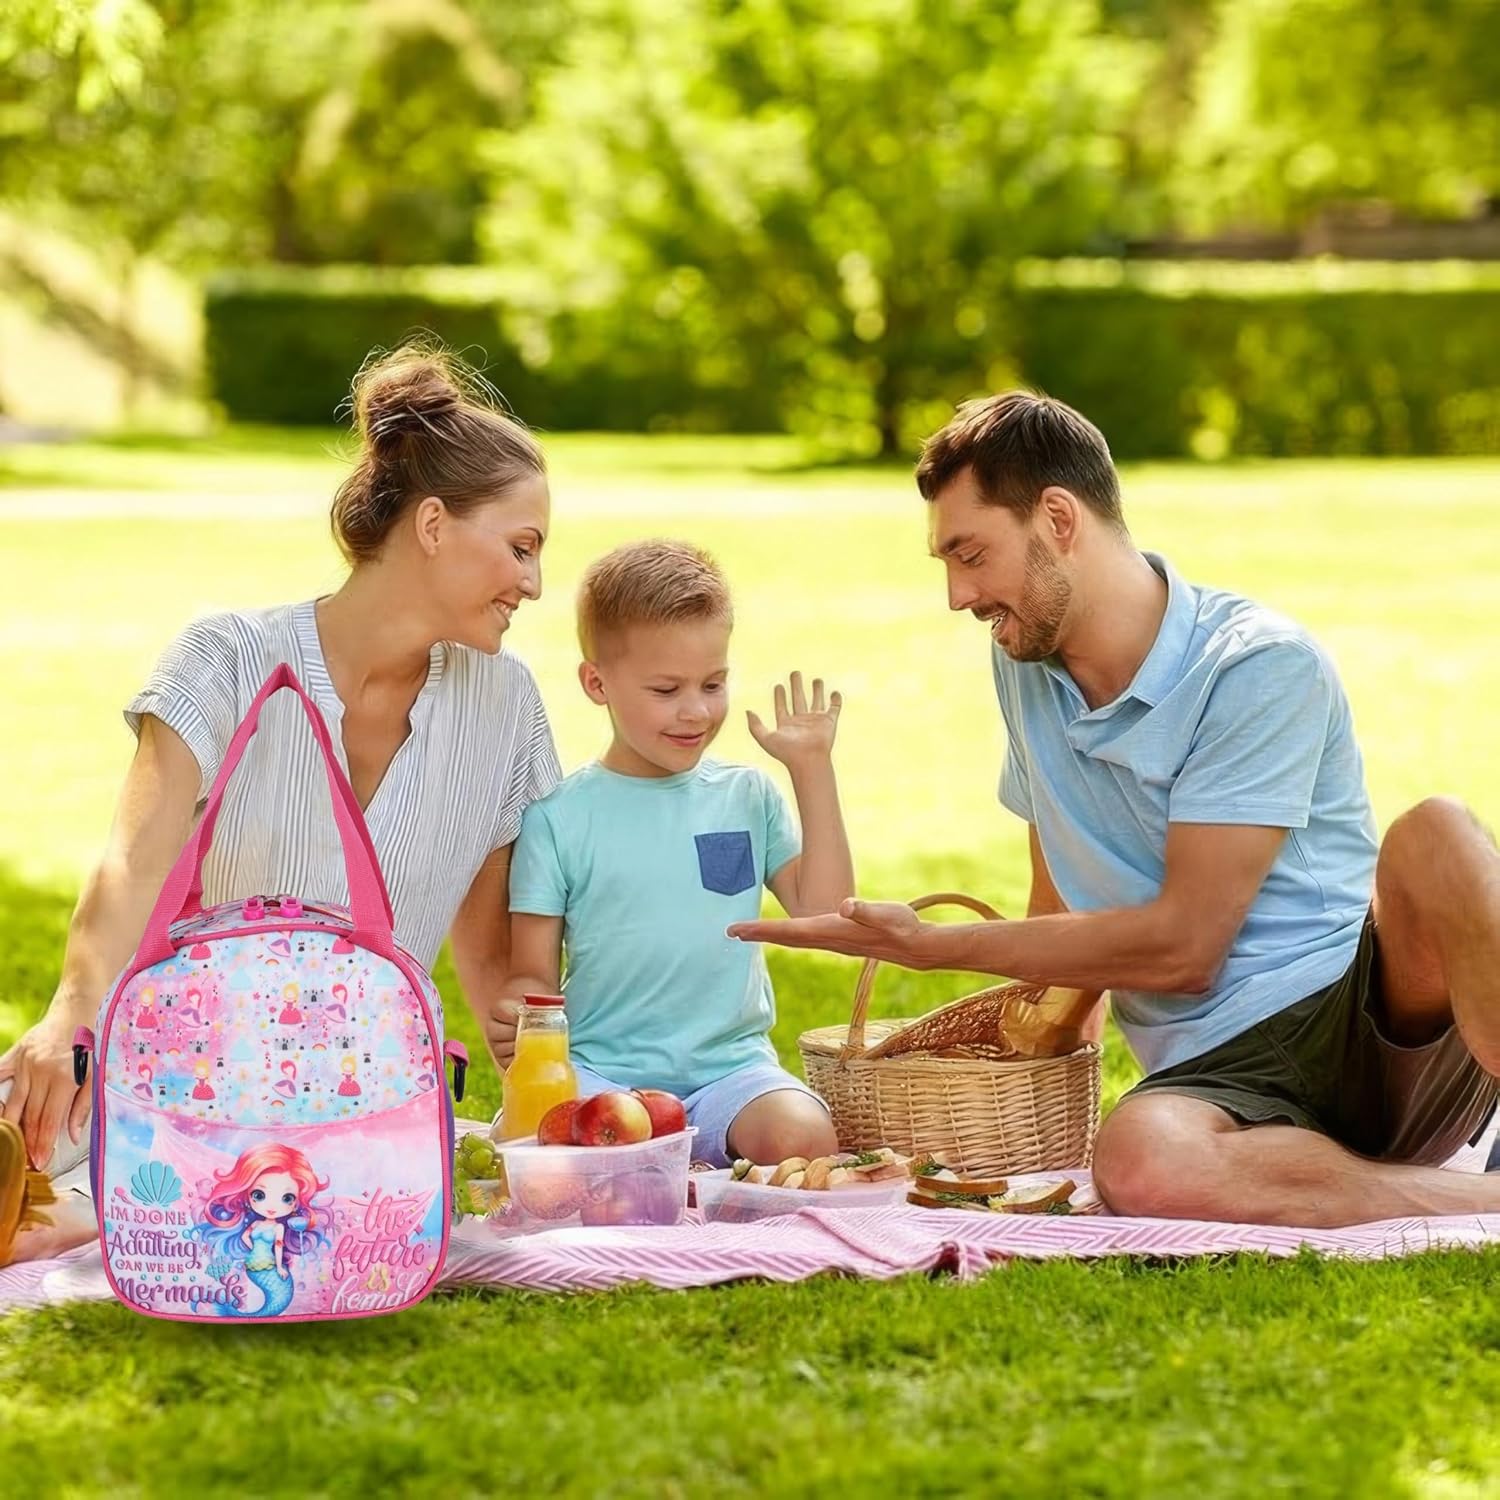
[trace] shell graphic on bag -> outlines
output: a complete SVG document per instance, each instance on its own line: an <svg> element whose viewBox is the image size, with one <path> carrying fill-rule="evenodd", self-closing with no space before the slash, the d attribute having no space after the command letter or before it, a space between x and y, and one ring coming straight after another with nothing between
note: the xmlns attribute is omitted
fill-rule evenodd
<svg viewBox="0 0 1500 1500"><path fill-rule="evenodd" d="M144 1314L199 1321L325 1319L391 1312L422 1300L440 1276L451 1215L452 1109L444 1077L443 1055L454 1058L454 1097L461 1098L467 1057L461 1043L444 1044L442 1002L429 976L393 938L390 902L358 803L336 757L323 718L286 663L269 675L231 741L199 822L163 887L134 958L106 995L94 1033L82 1027L75 1039L75 1077L83 1084L92 1060L92 1181L106 1272L119 1299ZM201 904L203 866L225 790L270 697L285 687L297 694L322 753L348 876L350 909L290 896L255 896L205 909Z"/></svg>

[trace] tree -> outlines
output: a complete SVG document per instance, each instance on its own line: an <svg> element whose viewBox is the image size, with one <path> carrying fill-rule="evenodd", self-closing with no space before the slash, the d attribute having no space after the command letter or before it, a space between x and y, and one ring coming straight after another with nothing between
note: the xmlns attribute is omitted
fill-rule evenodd
<svg viewBox="0 0 1500 1500"><path fill-rule="evenodd" d="M512 125L522 110L524 72L546 48L562 13L556 5L537 4L520 17L506 4L464 5L458 0L204 0L121 0L113 7L74 2L77 11L140 14L136 28L120 28L109 53L122 86L80 102L80 60L104 44L56 28L40 37L40 20L13 35L19 62L0 90L0 119L21 122L0 140L0 188L28 210L191 269L264 260L365 259L389 263L471 259L485 179L474 144L486 130ZM162 28L147 47L145 16ZM126 88L121 57L135 64Z"/></svg>
<svg viewBox="0 0 1500 1500"><path fill-rule="evenodd" d="M1229 222L1296 227L1327 202L1377 198L1410 212L1437 217L1466 216L1500 192L1500 13L1486 0L1239 0L1220 9L1216 39L1204 58L1195 86L1196 112L1181 148L1176 196L1185 226L1202 230Z"/></svg>
<svg viewBox="0 0 1500 1500"><path fill-rule="evenodd" d="M518 21L509 5L465 9L457 0L172 0L120 0L116 6L37 7L24 26L9 19L0 35L17 62L0 85L0 119L13 127L0 138L0 190L31 219L65 230L93 247L113 269L118 325L100 332L123 371L127 409L152 353L130 323L134 284L147 258L193 273L272 260L366 259L391 263L474 259L474 219L483 207L485 175L475 142L520 113L520 68L498 55L507 47L523 62L545 44L555 7L540 6ZM106 13L135 18L105 33L98 18Z"/></svg>
<svg viewBox="0 0 1500 1500"><path fill-rule="evenodd" d="M566 19L564 6L533 0L527 5L462 3L458 0L376 0L367 6L352 51L306 121L297 177L297 207L307 258L393 264L473 262L477 257L476 226L486 202L487 178L479 149L487 133L514 129L526 116L528 78L546 57Z"/></svg>
<svg viewBox="0 0 1500 1500"><path fill-rule="evenodd" d="M109 342L122 370L124 406L130 410L151 351L134 324L134 285L144 260L156 258L188 271L264 256L273 244L276 198L294 171L302 118L323 89L319 59L336 54L351 15L347 6L324 0L217 0L213 5L163 4L159 14L167 28L128 86L82 107L77 94L74 57L33 53L28 96L33 128L11 136L0 159L0 182L30 220L66 231L90 246L114 273L116 320Z"/></svg>
<svg viewBox="0 0 1500 1500"><path fill-rule="evenodd" d="M1006 302L1017 258L1090 248L1102 223L1129 222L1132 188L1122 183L1126 127L1152 52L1141 39L1105 35L1092 0L750 0L735 6L688 0L665 26L651 0L581 0L558 63L541 82L528 128L491 139L496 203L484 226L492 259L530 272L518 321L521 344L547 359L568 312L611 309L621 346L656 338L688 349L701 382L748 389L772 380L790 423L846 450L904 450L957 398L1004 376Z"/></svg>
<svg viewBox="0 0 1500 1500"><path fill-rule="evenodd" d="M130 96L139 85L145 66L162 41L162 16L148 0L118 0L107 6L87 0L9 0L0 17L0 75L7 79L8 133L28 128L24 105L29 84L57 69L66 72L76 107L86 112L111 100Z"/></svg>

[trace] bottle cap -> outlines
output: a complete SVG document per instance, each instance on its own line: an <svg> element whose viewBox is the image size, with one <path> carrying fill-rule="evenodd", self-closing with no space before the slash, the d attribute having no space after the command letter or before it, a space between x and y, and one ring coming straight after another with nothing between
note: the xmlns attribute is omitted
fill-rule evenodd
<svg viewBox="0 0 1500 1500"><path fill-rule="evenodd" d="M565 997L561 995L531 994L525 994L522 999L527 1006L546 1008L562 1007L565 1003Z"/></svg>

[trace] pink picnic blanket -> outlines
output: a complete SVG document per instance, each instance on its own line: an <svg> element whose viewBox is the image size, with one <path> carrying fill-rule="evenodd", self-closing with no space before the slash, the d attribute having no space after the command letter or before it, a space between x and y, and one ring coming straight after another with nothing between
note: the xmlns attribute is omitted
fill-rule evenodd
<svg viewBox="0 0 1500 1500"><path fill-rule="evenodd" d="M937 1211L893 1204L867 1209L808 1208L796 1214L747 1224L706 1223L696 1214L676 1228L572 1228L504 1239L479 1221L468 1221L451 1239L443 1286L506 1286L549 1291L602 1290L636 1282L677 1289L748 1279L792 1282L827 1271L879 1279L941 1270L970 1279L1014 1258L1191 1257L1245 1251L1288 1257L1305 1248L1326 1256L1377 1259L1443 1249L1472 1249L1500 1242L1500 1214L1391 1220L1334 1231L1117 1217L1102 1213L1053 1216L986 1215L958 1210ZM0 1270L0 1309L110 1296L96 1245L59 1259ZM1069 1173L1087 1189L1087 1172Z"/></svg>
<svg viewBox="0 0 1500 1500"><path fill-rule="evenodd" d="M948 1271L962 1278L974 1278L1011 1259L1092 1258L1115 1255L1169 1258L1252 1251L1290 1257L1306 1247L1320 1254L1376 1259L1430 1250L1500 1245L1500 1214L1460 1218L1394 1220L1335 1232L1098 1216L994 1215L893 1206L867 1209L807 1209L797 1214L750 1224L695 1223L672 1229L566 1230L508 1240L465 1238L450 1253L444 1284L498 1284L541 1290L602 1290L634 1282L679 1289L747 1278L792 1282L827 1271L883 1280L914 1272Z"/></svg>

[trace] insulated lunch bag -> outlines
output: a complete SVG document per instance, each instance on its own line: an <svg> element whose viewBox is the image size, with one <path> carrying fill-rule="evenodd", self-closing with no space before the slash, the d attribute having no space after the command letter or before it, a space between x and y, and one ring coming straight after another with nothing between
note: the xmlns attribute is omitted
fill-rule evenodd
<svg viewBox="0 0 1500 1500"><path fill-rule="evenodd" d="M467 1055L460 1043L443 1043L441 998L428 975L393 938L391 905L364 820L318 709L284 662L271 672L230 743L200 820L162 888L135 956L104 998L95 1033L81 1027L74 1040L75 1078L83 1085L92 1060L91 1176L106 1271L117 1297L143 1314L197 1321L327 1319L391 1312L422 1300L440 1276L451 1215L453 1112L443 1074L444 1053L454 1059L454 1096L461 1099ZM284 688L297 694L320 749L345 862L351 909L285 895L256 895L205 909L201 904L203 869L227 784L255 732L266 700Z"/></svg>

